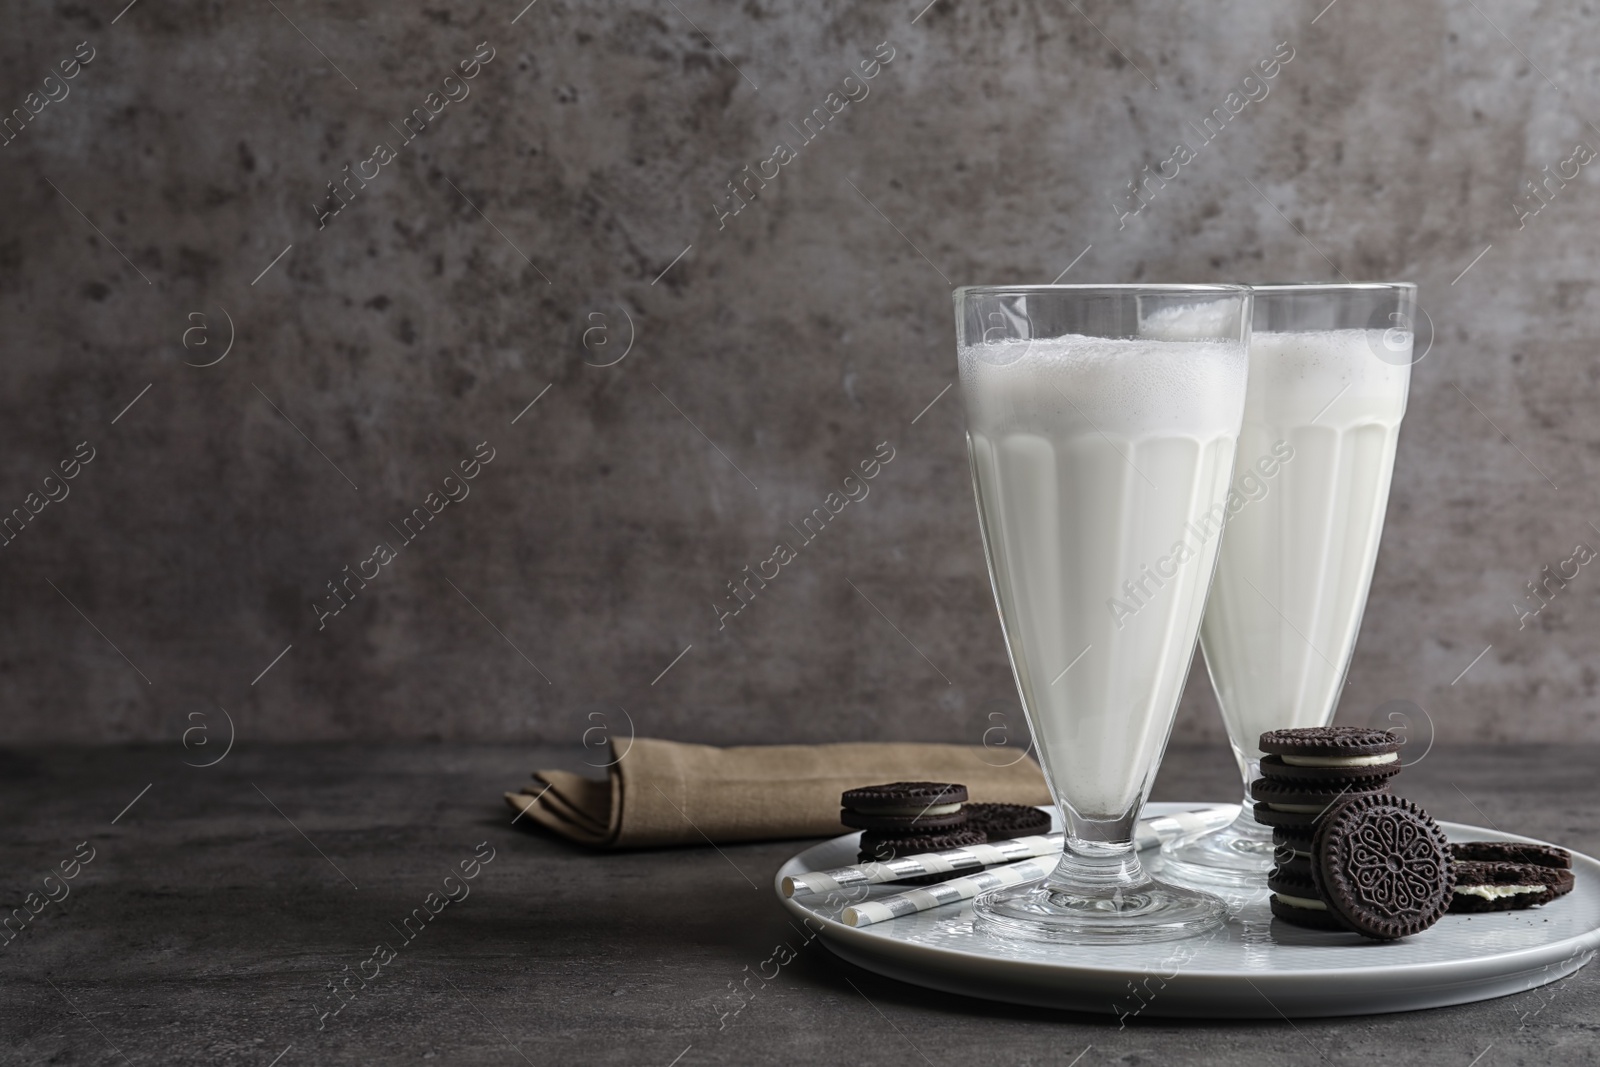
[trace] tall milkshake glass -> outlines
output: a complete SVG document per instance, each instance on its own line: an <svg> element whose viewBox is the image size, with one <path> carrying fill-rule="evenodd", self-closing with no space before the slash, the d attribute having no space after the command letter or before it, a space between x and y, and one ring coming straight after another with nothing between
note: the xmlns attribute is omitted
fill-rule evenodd
<svg viewBox="0 0 1600 1067"><path fill-rule="evenodd" d="M1165 940L1200 933L1221 923L1224 906L1211 895L1156 882L1143 870L1132 842L1133 828L1164 750L1193 651L1211 577L1246 392L1251 298L1246 286L972 286L955 292L958 353L972 471L986 557L1014 675L1044 772L1068 833L1060 862L1045 880L983 895L973 903L979 929L1037 940L1082 943Z"/></svg>
<svg viewBox="0 0 1600 1067"><path fill-rule="evenodd" d="M1249 386L1219 562L1201 633L1201 645L1244 785L1259 775L1259 735L1273 729L1324 726L1332 721L1354 648L1378 552L1401 422L1406 406L1414 343L1415 285L1400 283L1254 286L1254 327L1250 342ZM1161 875L1188 884L1257 885L1274 862L1271 830L1254 820L1248 798L1238 819L1228 827L1162 855Z"/></svg>

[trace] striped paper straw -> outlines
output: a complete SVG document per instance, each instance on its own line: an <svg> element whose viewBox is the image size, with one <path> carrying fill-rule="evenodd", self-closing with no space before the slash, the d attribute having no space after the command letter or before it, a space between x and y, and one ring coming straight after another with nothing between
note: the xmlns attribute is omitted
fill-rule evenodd
<svg viewBox="0 0 1600 1067"><path fill-rule="evenodd" d="M856 886L886 883L920 875L947 874L1052 855L1061 852L1064 835L1053 833L898 858L887 862L871 862L784 877L781 888L786 898L805 893L828 893ZM1135 827L1135 844L1140 850L1188 840L1224 826L1238 816L1238 805L1224 805L1141 820Z"/></svg>
<svg viewBox="0 0 1600 1067"><path fill-rule="evenodd" d="M786 897L804 893L827 893L850 887L896 881L908 877L931 874L945 874L1055 854L1061 852L1064 834L1037 835L931 853L918 854L885 862L870 862L819 872L808 872L784 878L782 888Z"/></svg>
<svg viewBox="0 0 1600 1067"><path fill-rule="evenodd" d="M1002 888L1045 877L1055 865L1052 857L1042 857L1037 859L1026 860L974 874L953 878L926 888L915 889L874 901L862 902L845 908L841 917L843 922L852 927L861 927L967 900L992 889Z"/></svg>

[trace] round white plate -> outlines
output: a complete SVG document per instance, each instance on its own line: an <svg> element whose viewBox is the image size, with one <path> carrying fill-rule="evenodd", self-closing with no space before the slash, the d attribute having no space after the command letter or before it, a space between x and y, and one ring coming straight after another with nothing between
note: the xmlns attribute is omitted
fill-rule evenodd
<svg viewBox="0 0 1600 1067"><path fill-rule="evenodd" d="M1076 947L1011 940L973 930L970 902L854 929L838 920L844 904L824 908L822 896L782 897L783 877L855 863L858 834L849 834L811 847L788 860L778 872L773 886L782 904L817 932L832 952L852 963L885 976L947 992L1028 1005L1134 1016L1223 1017L1304 1017L1396 1012L1478 1001L1528 990L1565 977L1586 964L1600 946L1600 861L1574 853L1575 891L1541 908L1467 916L1450 915L1422 934L1382 944L1353 934L1306 930L1272 920L1264 888L1229 900L1229 922L1215 934L1158 944ZM1463 824L1440 823L1451 840L1532 840ZM1201 804L1147 804L1146 816L1195 809ZM868 900L904 891L898 886L874 886Z"/></svg>

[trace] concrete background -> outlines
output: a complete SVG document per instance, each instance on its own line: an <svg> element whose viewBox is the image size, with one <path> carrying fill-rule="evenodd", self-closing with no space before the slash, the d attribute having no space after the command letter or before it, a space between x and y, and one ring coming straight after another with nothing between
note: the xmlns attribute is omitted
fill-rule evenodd
<svg viewBox="0 0 1600 1067"><path fill-rule="evenodd" d="M223 709L250 739L449 738L570 743L620 731L717 742L889 738L978 740L1014 698L980 552L953 381L952 284L1067 281L1415 279L1437 337L1415 374L1383 550L1341 717L1364 722L1384 701L1414 700L1442 741L1600 739L1593 636L1600 584L1587 570L1535 617L1518 619L1523 585L1600 535L1589 477L1598 464L1594 175L1586 168L1518 226L1519 185L1599 141L1593 11L1520 2L1125 4L657 2L598 7L553 0L434 7L281 0L277 4L21 3L0 43L0 108L21 107L83 40L94 58L0 150L0 508L21 507L83 440L96 457L0 554L0 742L170 740ZM753 603L719 631L714 601L884 441L895 459ZM1114 200L1283 43L1294 58L1145 209L1120 223ZM883 42L894 56L744 210L718 225L730 178L763 160ZM496 457L409 546L392 529L485 440ZM409 144L395 129L482 41L494 57ZM321 630L314 602L386 539L401 551ZM319 230L327 186L382 140L397 156ZM1188 740L1221 735L1203 670L1194 672L1177 729Z"/></svg>

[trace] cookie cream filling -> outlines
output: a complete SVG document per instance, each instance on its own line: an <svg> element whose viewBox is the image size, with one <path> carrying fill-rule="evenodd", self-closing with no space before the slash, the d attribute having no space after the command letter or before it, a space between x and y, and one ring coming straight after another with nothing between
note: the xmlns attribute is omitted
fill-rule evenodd
<svg viewBox="0 0 1600 1067"><path fill-rule="evenodd" d="M1453 891L1459 895L1479 897L1488 900L1492 900L1519 895L1544 892L1548 887L1541 885L1477 885L1475 886L1456 886Z"/></svg>
<svg viewBox="0 0 1600 1067"><path fill-rule="evenodd" d="M890 807L873 807L870 811L862 810L863 814L901 817L906 816L916 817L921 816L939 816L953 814L963 809L962 802L951 804L938 804L925 807L908 806Z"/></svg>
<svg viewBox="0 0 1600 1067"><path fill-rule="evenodd" d="M1397 752L1377 755L1333 756L1284 755L1280 757L1286 765L1313 768L1332 768L1377 766L1397 762L1399 757Z"/></svg>
<svg viewBox="0 0 1600 1067"><path fill-rule="evenodd" d="M1311 814L1321 814L1328 807L1324 804L1313 805L1297 804L1284 804L1272 802L1268 802L1267 807L1272 810L1288 813Z"/></svg>
<svg viewBox="0 0 1600 1067"><path fill-rule="evenodd" d="M1327 906L1323 901L1278 893L1274 893L1275 899L1288 906L1311 910L1327 911Z"/></svg>

